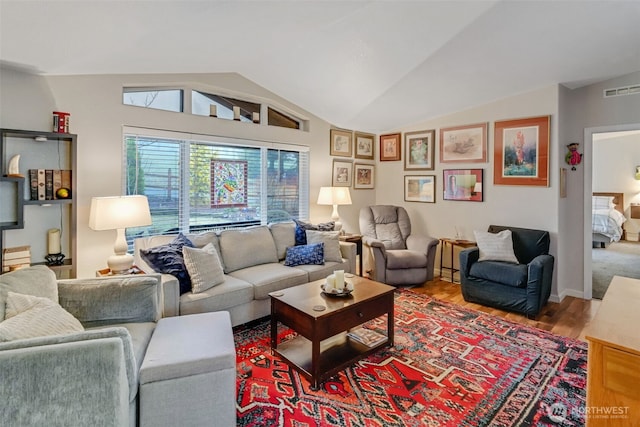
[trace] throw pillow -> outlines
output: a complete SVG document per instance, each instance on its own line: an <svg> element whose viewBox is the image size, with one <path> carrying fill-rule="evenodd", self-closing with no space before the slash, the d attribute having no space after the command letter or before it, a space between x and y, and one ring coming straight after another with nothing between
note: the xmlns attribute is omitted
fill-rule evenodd
<svg viewBox="0 0 640 427"><path fill-rule="evenodd" d="M7 319L0 323L0 341L7 341L53 335L61 335L85 330L80 322L58 304L46 298L11 292L8 291L6 305Z"/></svg>
<svg viewBox="0 0 640 427"><path fill-rule="evenodd" d="M223 270L218 253L212 243L209 243L202 248L193 248L186 246L183 247L183 255L186 268L191 280L192 288L192 293L199 293L204 291L224 282L224 275Z"/></svg>
<svg viewBox="0 0 640 427"><path fill-rule="evenodd" d="M343 262L342 258L339 240L339 231L322 231L306 230L306 239L308 244L319 243L324 243L324 260L332 262Z"/></svg>
<svg viewBox="0 0 640 427"><path fill-rule="evenodd" d="M474 231L475 236L479 250L479 257L478 261L500 261L518 264L518 261L515 255L513 247L512 235L511 230L504 230L497 233L484 232L478 231Z"/></svg>
<svg viewBox="0 0 640 427"><path fill-rule="evenodd" d="M592 196L592 208L593 210L600 209L611 209L615 208L615 204L613 203L614 197L608 196Z"/></svg>
<svg viewBox="0 0 640 427"><path fill-rule="evenodd" d="M286 256L284 264L286 266L309 265L324 265L324 243L315 243L315 244L291 246L286 251Z"/></svg>
<svg viewBox="0 0 640 427"><path fill-rule="evenodd" d="M307 245L306 234L306 230L325 231L333 231L335 227L335 222L333 221L328 222L324 223L320 223L315 225L298 219L292 219L296 223L295 240L297 245Z"/></svg>
<svg viewBox="0 0 640 427"><path fill-rule="evenodd" d="M183 246L194 247L193 243L181 233L169 244L146 249L141 249L140 253L145 262L157 272L174 275L178 279L180 286L180 295L191 291L191 283L189 275L185 268L182 250Z"/></svg>
<svg viewBox="0 0 640 427"><path fill-rule="evenodd" d="M20 269L4 274L0 275L0 321L5 319L6 298L9 291L41 297L46 297L55 303L59 303L58 290L58 286L55 273L51 269L44 265L39 265Z"/></svg>

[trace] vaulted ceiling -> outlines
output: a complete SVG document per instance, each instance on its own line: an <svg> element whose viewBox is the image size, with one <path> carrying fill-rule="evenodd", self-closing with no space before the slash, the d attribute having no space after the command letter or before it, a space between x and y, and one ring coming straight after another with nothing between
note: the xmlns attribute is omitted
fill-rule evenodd
<svg viewBox="0 0 640 427"><path fill-rule="evenodd" d="M640 70L640 1L402 1L207 1L185 0L161 1L48 1L0 0L0 62L44 75L143 73L203 73L236 72L338 127L374 132L383 132L534 89L560 83L573 88Z"/></svg>

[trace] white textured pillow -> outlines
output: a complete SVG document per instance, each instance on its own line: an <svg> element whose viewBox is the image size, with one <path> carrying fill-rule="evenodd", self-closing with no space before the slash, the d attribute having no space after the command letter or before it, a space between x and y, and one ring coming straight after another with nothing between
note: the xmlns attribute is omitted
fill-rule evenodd
<svg viewBox="0 0 640 427"><path fill-rule="evenodd" d="M336 262L343 262L339 242L339 231L321 231L307 230L306 232L307 244L320 243L324 243L324 257L325 261Z"/></svg>
<svg viewBox="0 0 640 427"><path fill-rule="evenodd" d="M200 293L214 286L224 282L224 274L221 262L213 243L209 243L202 248L194 248L183 246L183 256L186 268L191 280L193 293Z"/></svg>
<svg viewBox="0 0 640 427"><path fill-rule="evenodd" d="M68 312L58 304L46 298L11 292L8 291L6 305L6 320L0 322L0 341L7 341L53 335L61 335L85 330L80 322Z"/></svg>
<svg viewBox="0 0 640 427"><path fill-rule="evenodd" d="M514 263L518 264L513 248L512 234L510 230L504 230L498 233L483 232L479 231L474 231L475 236L479 250L479 261L500 261Z"/></svg>
<svg viewBox="0 0 640 427"><path fill-rule="evenodd" d="M609 196L592 196L592 209L596 210L597 209L611 209L615 208L615 205L613 201L615 197Z"/></svg>

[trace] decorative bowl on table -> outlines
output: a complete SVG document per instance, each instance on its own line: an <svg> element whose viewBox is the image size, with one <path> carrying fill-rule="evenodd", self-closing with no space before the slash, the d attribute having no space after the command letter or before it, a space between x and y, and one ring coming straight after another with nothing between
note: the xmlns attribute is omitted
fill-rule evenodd
<svg viewBox="0 0 640 427"><path fill-rule="evenodd" d="M326 281L321 284L322 293L326 295L340 297L344 297L350 295L353 291L353 284L349 280L345 280L345 285L342 291L341 291L336 288L329 285Z"/></svg>

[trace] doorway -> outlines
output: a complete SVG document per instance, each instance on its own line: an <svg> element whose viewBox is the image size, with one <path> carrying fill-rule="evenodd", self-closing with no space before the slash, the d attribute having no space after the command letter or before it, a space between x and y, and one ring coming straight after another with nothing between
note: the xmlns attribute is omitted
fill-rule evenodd
<svg viewBox="0 0 640 427"><path fill-rule="evenodd" d="M628 125L611 126L585 129L584 134L585 147L584 152L585 161L583 163L585 167L584 184L584 258L584 270L583 274L584 280L583 299L591 299L593 295L593 273L592 250L592 214L591 207L593 187L594 167L593 161L594 157L594 138L598 138L602 134L608 133L636 131L640 134L640 124L632 124ZM629 198L625 197L626 213L629 209L628 207L630 202L640 202L640 200L629 199L633 196L635 196L633 188L621 188L619 192L625 192ZM634 170L633 167L629 167L628 176L632 179ZM631 159L640 166L640 157L637 159ZM626 172L627 167L623 166ZM640 186L640 180L637 185Z"/></svg>

